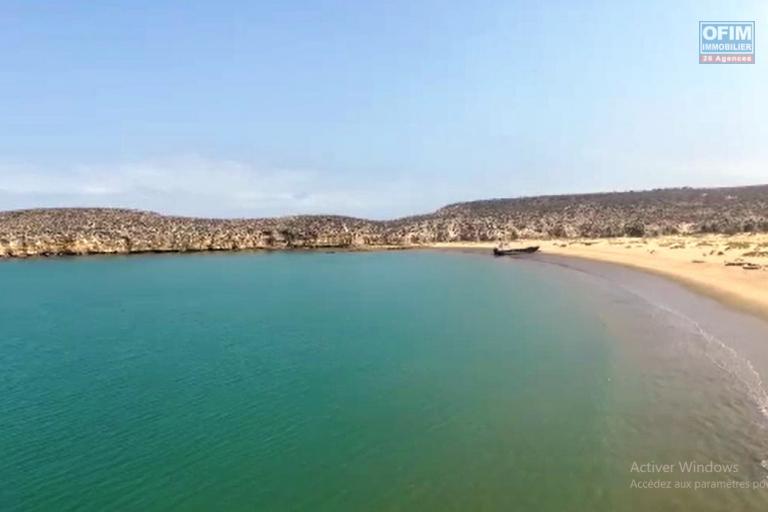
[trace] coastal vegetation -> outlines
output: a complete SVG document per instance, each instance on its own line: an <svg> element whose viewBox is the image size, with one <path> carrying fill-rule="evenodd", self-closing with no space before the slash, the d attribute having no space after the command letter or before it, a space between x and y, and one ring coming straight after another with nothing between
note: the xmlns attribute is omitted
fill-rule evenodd
<svg viewBox="0 0 768 512"><path fill-rule="evenodd" d="M567 195L473 201L449 205L429 214L384 221L368 220L342 216L314 215L252 219L212 219L169 216L137 210L106 208L48 208L0 212L0 257L113 253L166 252L261 249L398 247L455 242L490 242L523 239L562 239L675 236L768 232L768 185L745 187L705 189L685 188L632 192Z"/></svg>

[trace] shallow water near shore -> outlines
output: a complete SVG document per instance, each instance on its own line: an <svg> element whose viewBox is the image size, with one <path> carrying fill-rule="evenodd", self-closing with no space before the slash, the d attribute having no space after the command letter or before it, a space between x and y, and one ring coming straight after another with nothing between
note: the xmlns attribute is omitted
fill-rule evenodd
<svg viewBox="0 0 768 512"><path fill-rule="evenodd" d="M729 310L668 281L618 267L545 257L515 260L452 252L427 251L384 253L251 253L107 257L2 262L0 305L0 510L681 510L763 510L768 504L768 398L762 380L768 369L768 326L764 321ZM631 468L690 462L699 462L701 471L639 472ZM690 482L691 488L642 488L656 482ZM706 488L732 482L747 488Z"/></svg>

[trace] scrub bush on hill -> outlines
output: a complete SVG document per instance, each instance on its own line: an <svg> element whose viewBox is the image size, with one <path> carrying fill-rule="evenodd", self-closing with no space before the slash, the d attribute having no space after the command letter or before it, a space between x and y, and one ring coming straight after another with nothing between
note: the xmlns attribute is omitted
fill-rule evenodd
<svg viewBox="0 0 768 512"><path fill-rule="evenodd" d="M386 221L376 221L340 216L318 215L252 219L213 219L165 216L151 212L124 209L90 208L37 209L0 212L0 256L26 256L46 254L68 254L257 249L316 247L350 247L366 245L402 245L438 242L514 240L518 238L588 238L628 236L637 237L674 234L768 232L768 185L748 187L711 189L670 189L649 191L481 200L449 205L432 213Z"/></svg>

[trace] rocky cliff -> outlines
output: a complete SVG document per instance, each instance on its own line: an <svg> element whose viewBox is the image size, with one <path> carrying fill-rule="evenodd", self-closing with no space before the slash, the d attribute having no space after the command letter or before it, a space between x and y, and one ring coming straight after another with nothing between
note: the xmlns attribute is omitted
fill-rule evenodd
<svg viewBox="0 0 768 512"><path fill-rule="evenodd" d="M668 189L651 191L483 200L450 205L430 214L387 221L375 221L337 216L302 216L266 219L209 219L165 216L155 213L121 209L89 208L37 209L0 212L0 257L20 257L42 255L304 248L363 248L369 246L408 246L436 242L513 240L517 238L552 238L646 236L669 234L768 232L768 190L767 186L709 189Z"/></svg>

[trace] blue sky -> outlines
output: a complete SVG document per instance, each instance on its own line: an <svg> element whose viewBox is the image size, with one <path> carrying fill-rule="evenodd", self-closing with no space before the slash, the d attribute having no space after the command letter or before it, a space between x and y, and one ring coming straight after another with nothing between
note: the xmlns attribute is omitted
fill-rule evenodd
<svg viewBox="0 0 768 512"><path fill-rule="evenodd" d="M494 1L477 3L440 1L124 1L120 2L3 0L0 13L0 210L44 206L122 206L186 215L245 216L334 213L383 218L430 211L450 202L492 197L682 186L742 185L768 182L768 73L761 55L768 55L768 3L761 1ZM756 65L698 65L698 20L756 20Z"/></svg>

